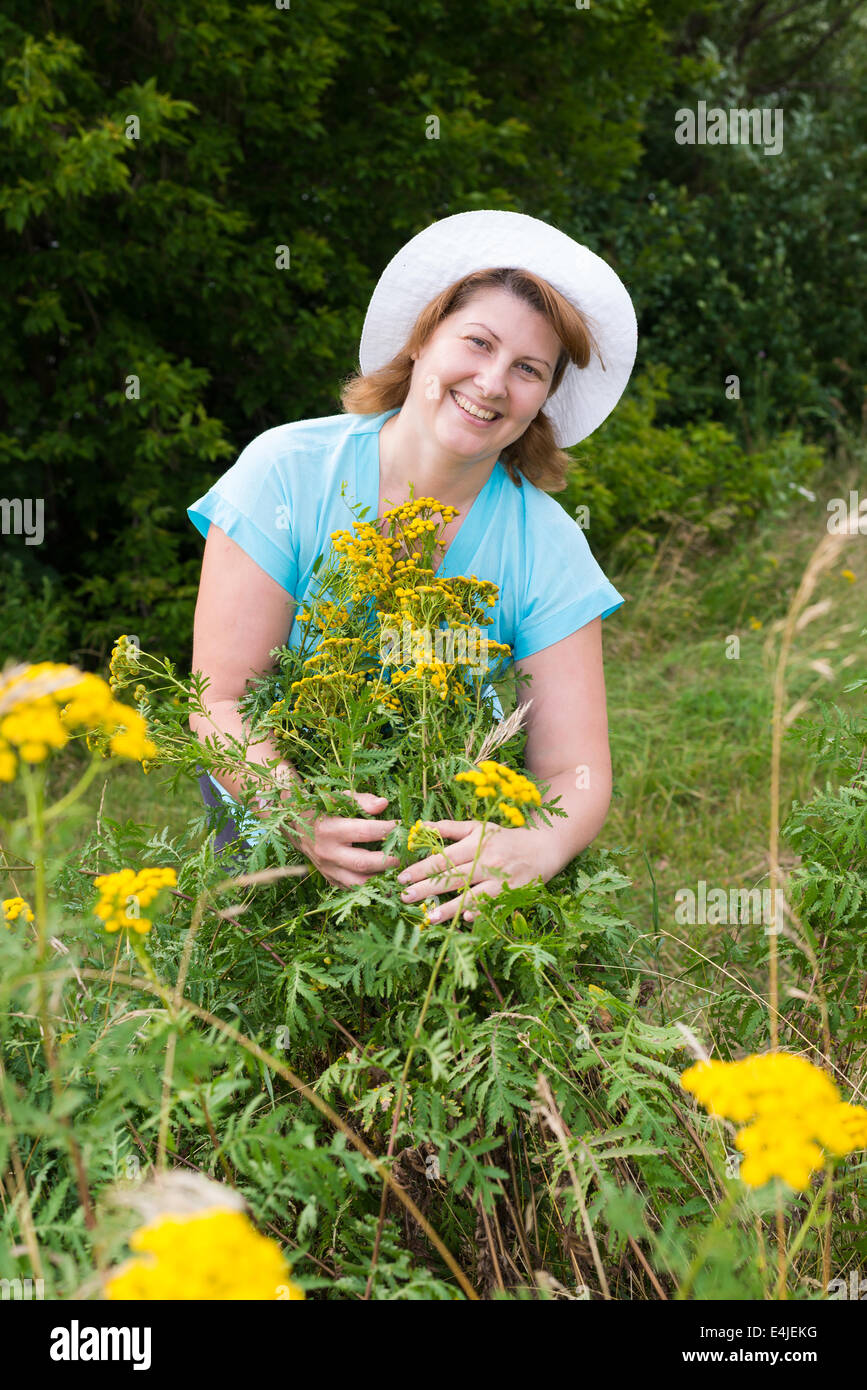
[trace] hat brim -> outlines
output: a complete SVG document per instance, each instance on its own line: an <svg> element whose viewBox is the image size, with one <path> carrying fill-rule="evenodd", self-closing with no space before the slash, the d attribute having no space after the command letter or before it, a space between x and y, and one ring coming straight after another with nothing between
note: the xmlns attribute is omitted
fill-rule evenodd
<svg viewBox="0 0 867 1390"><path fill-rule="evenodd" d="M587 437L608 417L627 385L637 353L637 323L631 297L615 271L599 256L558 229L529 215L485 208L453 215L427 226L402 247L384 269L371 298L361 334L359 361L362 374L370 374L387 364L406 343L421 311L448 285L482 267L513 267L531 271L544 279L584 315L598 345L602 361L594 353L584 370L569 362L558 387L542 408L552 425L557 447L566 448Z"/></svg>

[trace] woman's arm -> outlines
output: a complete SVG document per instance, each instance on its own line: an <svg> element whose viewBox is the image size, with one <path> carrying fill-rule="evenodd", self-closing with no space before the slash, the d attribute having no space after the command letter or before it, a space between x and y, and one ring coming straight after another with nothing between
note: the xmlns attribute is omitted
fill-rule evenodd
<svg viewBox="0 0 867 1390"><path fill-rule="evenodd" d="M549 784L548 799L561 795L561 806L569 819L552 818L552 827L541 827L537 836L549 868L551 877L594 840L606 822L612 794L612 773L602 646L602 619L598 616L569 636L516 664L516 670L533 677L529 685L518 688L517 701L532 700L525 723L527 739L524 755L525 766L536 781Z"/></svg>
<svg viewBox="0 0 867 1390"><path fill-rule="evenodd" d="M212 735L221 746L229 746L225 733L243 742L250 736L237 706L251 675L263 673L274 667L270 652L287 641L296 607L291 596L218 527L211 522L206 541L194 622L193 669L202 673L210 683L201 700L209 715L190 714L190 728L201 740ZM299 812L288 838L312 861L329 883L347 887L366 882L369 876L398 866L399 857L357 847L357 842L380 842L395 826L397 821L319 815L312 809ZM273 774L277 781L302 781L271 739L264 739L246 748L247 761L261 765L280 759ZM385 798L368 793L351 793L360 809L371 817L382 813L388 804ZM243 795L241 777L221 772L218 782L238 801ZM251 779L264 785L260 776L251 773Z"/></svg>
<svg viewBox="0 0 867 1390"><path fill-rule="evenodd" d="M210 683L201 700L209 715L190 714L190 728L201 739L211 736L226 747L225 733L245 742L250 733L243 721L237 703L252 675L266 672L274 666L269 651L287 641L296 609L293 598L213 522L208 529L194 621L192 669L201 672ZM277 775L287 778L297 775L271 739L265 739L247 748L248 761L261 764L278 759L281 764ZM238 801L243 796L242 780L239 776L221 772L215 779Z"/></svg>

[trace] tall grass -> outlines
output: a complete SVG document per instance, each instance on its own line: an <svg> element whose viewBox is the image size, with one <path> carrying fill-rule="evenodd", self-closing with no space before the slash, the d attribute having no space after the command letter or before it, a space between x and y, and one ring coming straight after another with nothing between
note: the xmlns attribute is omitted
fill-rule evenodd
<svg viewBox="0 0 867 1390"><path fill-rule="evenodd" d="M819 1227L830 1187L783 1202L780 1194L753 1194L734 1223L722 1218L741 1199L730 1183L731 1129L694 1112L674 1084L683 1042L721 1054L778 1045L808 1054L833 1070L846 1098L863 1099L865 1034L859 1022L867 976L856 927L863 889L853 860L845 896L833 897L835 849L826 867L820 840L858 846L867 836L857 821L863 759L864 601L867 573L857 535L832 544L825 532L825 498L848 495L859 453L841 482L840 460L815 485L816 501L772 512L722 552L692 527L674 526L654 557L613 578L629 601L603 629L615 792L607 824L594 847L535 900L509 900L513 917L491 915L482 982L474 945L442 942L444 995L427 990L438 1024L465 993L475 1012L451 1024L466 1029L456 1072L489 1128L470 1132L436 1084L454 1062L412 1012L413 990L390 1012L429 957L420 938L382 959L382 1027L344 1012L337 1026L353 1044L340 1060L312 993L342 984L324 951L345 952L348 903L325 906L315 934L302 920L319 912L315 894L299 916L276 881L235 880L242 902L218 910L214 862L196 846L206 823L195 781L180 779L167 799L167 774L107 765L95 798L65 819L51 850L67 913L85 912L91 877L137 854L143 863L177 862L189 871L171 914L185 932L154 944L154 978L176 978L164 1018L152 998L146 1039L111 1002L112 989L160 990L126 972L132 957L88 963L79 976L108 987L102 1032L75 1060L78 1069L100 1043L97 1090L108 1107L125 1047L167 1053L156 1079L130 1063L136 1120L113 1143L219 1174L245 1191L260 1220L349 1297L447 1297L450 1270L466 1295L469 1235L476 1241L476 1284L487 1296L668 1297L820 1296L855 1253L863 1164L848 1162L835 1191L834 1223ZM33 1082L39 1045L6 1019L20 1088L4 1086L3 1149L21 1216L16 1232L35 1265L49 1225L41 1183L69 1224L56 1259L67 1262L58 1290L70 1293L82 1268L68 1263L75 1197L25 1116L22 1058ZM329 1260L317 1237L323 1214L348 1196L327 1165L345 1162L332 1138L316 1171L306 1169L312 1112L291 1098L308 1085L267 1046L275 989L285 1000L310 1082L308 1101L365 1154L365 1176L383 1179L382 1198L347 1216ZM430 1084L416 1081L416 1098L456 1191L432 1188L411 1169L426 1153L408 1143L385 1173L380 1115L409 1076L413 1049L400 1055L405 1010ZM701 881L723 888L786 885L787 920L781 937L755 923L676 924L675 897ZM7 873L0 896L28 896L29 866L18 842L0 846ZM411 1195L410 1260L388 1222L395 1179ZM84 764L69 753L51 766L47 801L65 794ZM116 1175L118 1158L98 1160L86 1143L75 1164L99 1184ZM839 712L840 739L809 731L810 716L829 720L822 698ZM379 939L359 930L359 969L370 970ZM549 929L559 901L573 904L564 942ZM211 1031L201 1034L171 1031L184 1008ZM564 1025L593 1052L560 1053ZM347 1026L369 1029L371 1069ZM15 788L1 789L0 815L12 818ZM509 683L500 687L506 714L515 702ZM843 779L852 789L834 799L827 788ZM387 1159L403 1118L395 1108ZM83 1026L71 1007L69 1040ZM69 928L76 950L88 932ZM26 1200L30 1164L38 1186ZM159 1120L142 1128L150 1104ZM509 1012L500 991L515 990Z"/></svg>

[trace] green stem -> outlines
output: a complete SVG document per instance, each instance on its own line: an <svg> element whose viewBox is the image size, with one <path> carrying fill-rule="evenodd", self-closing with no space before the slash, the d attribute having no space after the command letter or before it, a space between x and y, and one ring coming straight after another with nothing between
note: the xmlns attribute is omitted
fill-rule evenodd
<svg viewBox="0 0 867 1390"><path fill-rule="evenodd" d="M432 996L434 986L443 961L455 931L459 926L463 905L472 882L473 874L478 863L484 839L484 832L488 822L486 817L473 863L470 870L456 911L444 938L442 946L433 968L415 1030L407 1055L401 1077L388 1151L389 1157L392 1152L403 1103L406 1081L415 1049Z"/></svg>
<svg viewBox="0 0 867 1390"><path fill-rule="evenodd" d="M156 975L145 948L141 935L130 932L129 937L130 944L146 976L162 996L170 1016L174 1022L176 1016L171 997ZM114 976L114 967L111 975Z"/></svg>
<svg viewBox="0 0 867 1390"><path fill-rule="evenodd" d="M684 1279L678 1287L675 1296L675 1301L683 1301L689 1296L696 1277L704 1262L707 1251L713 1238L722 1227L727 1217L738 1201L741 1191L737 1180L735 1180L726 1199L718 1210L714 1220L706 1232L695 1254Z"/></svg>
<svg viewBox="0 0 867 1390"><path fill-rule="evenodd" d="M44 770L40 768L35 777L28 764L22 762L21 767L27 810L27 817L33 845L35 902L37 937L37 960L41 962L45 956L47 936L47 893L44 851ZM44 983L40 978L39 995L41 1017L44 1007Z"/></svg>
<svg viewBox="0 0 867 1390"><path fill-rule="evenodd" d="M426 700L427 686L423 681L422 690L422 803L425 803L427 796L427 761L426 738L427 729L426 724Z"/></svg>
<svg viewBox="0 0 867 1390"><path fill-rule="evenodd" d="M76 784L64 796L45 811L43 819L47 822L64 813L84 792L96 775L99 769L101 760L94 757Z"/></svg>
<svg viewBox="0 0 867 1390"><path fill-rule="evenodd" d="M787 1274L793 1262L794 1258L802 1247L810 1225L824 1198L829 1195L833 1182L833 1167L829 1159L826 1169L824 1181L815 1194L812 1203L796 1236L789 1247L786 1256L784 1273Z"/></svg>
<svg viewBox="0 0 867 1390"><path fill-rule="evenodd" d="M48 1007L45 978L43 969L48 939L48 907L45 852L44 766L39 765L35 774L29 764L22 760L21 771L24 787L28 822L33 848L37 952L37 1006L45 1058L54 1100L59 1103L63 1094L63 1086L57 1059L53 1024ZM67 1138L85 1224L90 1231L97 1225L90 1196L86 1171L81 1151L72 1131L68 1115L62 1115L59 1122ZM102 1265L102 1247L96 1242L94 1249L98 1265Z"/></svg>

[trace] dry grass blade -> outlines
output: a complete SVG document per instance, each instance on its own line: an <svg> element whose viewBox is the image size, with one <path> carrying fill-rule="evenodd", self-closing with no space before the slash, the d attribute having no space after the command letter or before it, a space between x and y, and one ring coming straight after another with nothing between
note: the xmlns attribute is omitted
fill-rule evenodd
<svg viewBox="0 0 867 1390"><path fill-rule="evenodd" d="M676 1026L683 1036L686 1044L691 1054L696 1061L709 1061L710 1057L707 1051L693 1031L691 1030L679 1020L674 1020Z"/></svg>
<svg viewBox="0 0 867 1390"><path fill-rule="evenodd" d="M538 1098L534 1103L533 1109L535 1114L542 1118L555 1137L563 1153L593 1260L605 1301L611 1300L611 1296L598 1248L573 1160L568 1133L546 1077L540 1072L537 1076L536 1094Z"/></svg>
<svg viewBox="0 0 867 1390"><path fill-rule="evenodd" d="M825 598L807 608L802 612L795 625L795 631L799 632L812 621L827 612L833 607L833 601L829 598Z"/></svg>
<svg viewBox="0 0 867 1390"><path fill-rule="evenodd" d="M474 758L471 752L471 746L469 740L465 748L467 758L476 763L488 758L495 749L510 739L522 725L532 700L528 701L517 706L513 712L506 719L501 721L486 734L478 753Z"/></svg>
<svg viewBox="0 0 867 1390"><path fill-rule="evenodd" d="M781 627L782 633L774 670L772 730L769 845L770 885L771 898L774 902L781 873L779 858L780 792L780 774L782 739L786 716L786 671L799 618L805 618L812 610L807 605L820 578L831 565L837 562L840 551L845 542L858 534L858 524L850 521L843 531L825 534L814 549ZM776 934L769 935L769 1001L771 1048L776 1051L779 1046L778 1005L778 958ZM810 663L825 676L821 663ZM826 1051L830 1053L830 1039L826 1037ZM794 708L787 713L794 719ZM772 640L770 634L766 647Z"/></svg>
<svg viewBox="0 0 867 1390"><path fill-rule="evenodd" d="M218 892L227 890L233 887L241 887L275 881L290 876L300 876L308 873L309 869L303 866L282 866L257 871L224 880L217 884L214 891Z"/></svg>

